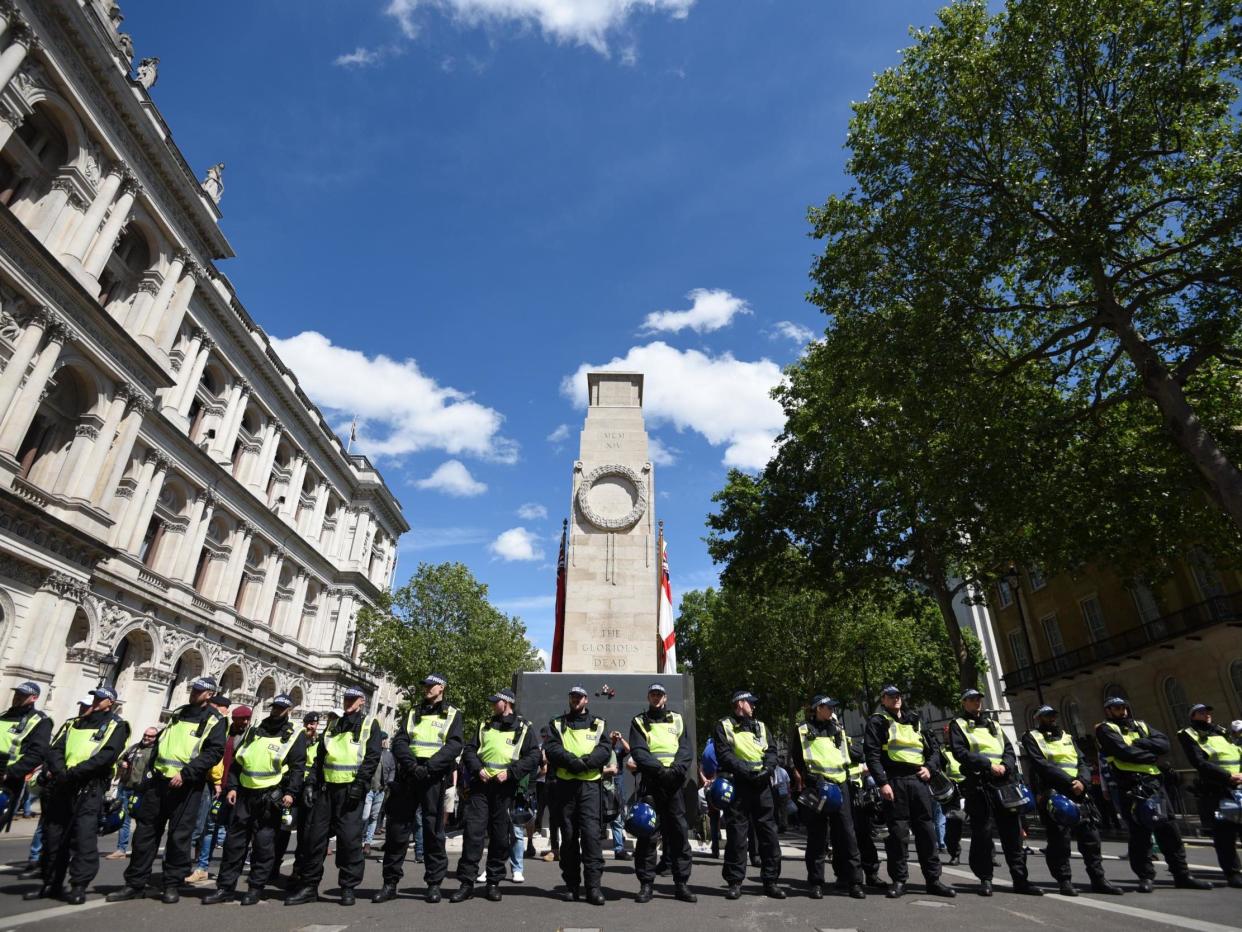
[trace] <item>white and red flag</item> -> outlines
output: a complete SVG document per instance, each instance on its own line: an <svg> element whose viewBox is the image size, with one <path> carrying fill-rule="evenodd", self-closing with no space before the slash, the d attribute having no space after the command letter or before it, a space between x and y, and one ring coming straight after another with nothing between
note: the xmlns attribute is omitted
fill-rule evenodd
<svg viewBox="0 0 1242 932"><path fill-rule="evenodd" d="M658 632L660 643L660 673L676 673L676 644L670 578L667 555L667 545L661 528L660 541L660 581L658 611Z"/></svg>

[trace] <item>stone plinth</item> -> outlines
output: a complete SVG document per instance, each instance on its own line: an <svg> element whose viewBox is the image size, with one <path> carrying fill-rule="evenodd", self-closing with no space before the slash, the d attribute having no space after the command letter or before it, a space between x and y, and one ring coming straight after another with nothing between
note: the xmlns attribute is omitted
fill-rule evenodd
<svg viewBox="0 0 1242 932"><path fill-rule="evenodd" d="M657 528L654 512L654 480L642 412L643 376L639 373L589 373L588 378L588 410L580 441L580 458L575 465L566 593L563 662L564 672L641 673L657 671Z"/></svg>

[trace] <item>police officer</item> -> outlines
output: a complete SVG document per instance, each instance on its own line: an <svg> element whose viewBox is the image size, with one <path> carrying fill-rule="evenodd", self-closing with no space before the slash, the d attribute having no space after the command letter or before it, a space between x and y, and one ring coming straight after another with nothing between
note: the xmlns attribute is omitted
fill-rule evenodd
<svg viewBox="0 0 1242 932"><path fill-rule="evenodd" d="M997 723L982 713L983 693L970 687L961 694L962 713L950 723L949 736L950 751L959 762L965 778L962 785L965 807L971 826L970 868L980 880L979 895L988 897L993 894L992 827L995 823L1016 893L1041 897L1043 891L1029 882L1020 814L1001 805L995 795L998 788L1021 783L1014 748Z"/></svg>
<svg viewBox="0 0 1242 932"><path fill-rule="evenodd" d="M639 795L649 799L657 814L664 853L669 861L675 885L675 898L692 904L698 900L688 887L692 864L685 804L686 774L694 758L682 715L667 708L667 691L659 682L650 684L647 695L649 707L632 720L629 735L630 756L638 771L640 783ZM635 850L635 870L641 886L636 902L646 903L652 900L657 858L655 838L639 837Z"/></svg>
<svg viewBox="0 0 1242 932"><path fill-rule="evenodd" d="M1237 846L1242 830L1240 823L1214 817L1220 802L1242 786L1242 748L1231 742L1225 729L1213 724L1211 706L1200 703L1190 709L1190 725L1179 732L1179 740L1187 757L1198 771L1202 811L1209 815L1204 824L1211 824L1214 845L1219 865L1230 887L1242 888L1242 863L1239 859Z"/></svg>
<svg viewBox="0 0 1242 932"><path fill-rule="evenodd" d="M291 807L300 794L304 776L307 736L288 719L294 700L282 693L272 700L270 716L249 727L238 740L226 781L226 800L231 810L216 891L202 901L208 905L231 901L249 849L251 865L247 892L240 900L242 906L258 904L275 867L275 838L281 822L282 811Z"/></svg>
<svg viewBox="0 0 1242 932"><path fill-rule="evenodd" d="M309 816L312 810L315 789L311 776L316 763L319 749L318 734L320 714L312 711L305 714L302 721L305 749L305 760L301 793L295 799L293 820L297 830L298 843L295 849L295 865L304 853L309 832ZM285 829L283 825L277 834L274 871L278 871L286 853L294 826ZM301 885L294 866L287 886L293 890Z"/></svg>
<svg viewBox="0 0 1242 932"><path fill-rule="evenodd" d="M895 685L886 685L881 692L881 710L868 720L864 735L864 748L867 767L878 786L889 831L885 842L890 883L886 896L894 899L905 895L908 878L907 845L912 830L927 890L935 896L955 897L954 888L942 882L931 794L928 786L935 761L935 754L925 736L917 714L903 709L903 695Z"/></svg>
<svg viewBox="0 0 1242 932"><path fill-rule="evenodd" d="M14 688L11 706L0 714L0 772L4 789L9 797L9 805L14 809L18 806L28 776L44 762L50 743L52 731L52 720L35 706L42 692L35 682L25 681ZM8 814L0 811L0 827L8 822Z"/></svg>
<svg viewBox="0 0 1242 932"><path fill-rule="evenodd" d="M24 896L26 900L60 896L67 872L71 888L64 900L73 906L84 903L86 888L96 876L99 866L98 844L99 816L115 763L124 750L130 727L111 710L117 694L110 688L101 686L90 693L94 701L85 715L64 723L48 750L46 761L47 782L42 799L43 852L41 861L42 887Z"/></svg>
<svg viewBox="0 0 1242 932"><path fill-rule="evenodd" d="M869 787L874 789L874 782L867 769L861 743L848 737L850 760L847 766L852 818L856 843L859 850L861 866L864 872L866 887L884 887L879 874L880 867L879 856L873 836L874 810L867 793ZM834 850L834 871L839 877L844 871L843 866L838 866ZM833 709L833 719L837 718Z"/></svg>
<svg viewBox="0 0 1242 932"><path fill-rule="evenodd" d="M519 782L535 774L542 760L532 724L514 713L515 695L506 687L488 697L493 707L493 717L482 724L466 744L462 756L463 768L469 779L469 795L465 802L462 853L456 870L460 886L449 899L453 903L460 903L472 897L485 839L487 844L486 897L491 901L501 900L499 883L504 878L506 862L511 851L512 807Z"/></svg>
<svg viewBox="0 0 1242 932"><path fill-rule="evenodd" d="M944 725L944 742L939 749L941 771L955 786L957 793L950 803L940 803L946 816L945 837L945 846L949 855L949 866L960 865L961 841L965 825L965 813L961 806L962 784L965 778L960 763L954 755L948 745L950 722Z"/></svg>
<svg viewBox="0 0 1242 932"><path fill-rule="evenodd" d="M152 776L136 811L131 860L125 872L125 887L108 895L109 903L143 897L165 828L168 832L163 859L163 904L173 904L179 901L179 889L191 869L191 842L198 818L204 786L210 770L222 759L228 725L226 718L209 701L218 688L213 677L203 676L191 681L189 703L175 710L157 740L152 757Z"/></svg>
<svg viewBox="0 0 1242 932"><path fill-rule="evenodd" d="M817 696L813 701L809 718L798 726L791 744L793 761L802 785L817 795L822 784L834 783L842 793L843 805L837 812L802 809L807 833L806 860L809 897L820 900L823 895L825 849L831 835L834 868L838 888L846 890L852 898L863 899L866 895L862 885L863 875L859 850L855 836L849 785L849 745L844 730L835 720L833 711L839 703L827 696Z"/></svg>
<svg viewBox="0 0 1242 932"><path fill-rule="evenodd" d="M726 899L736 900L741 896L741 883L745 880L749 833L753 821L757 839L764 893L771 898L784 899L786 895L778 883L781 867L779 838L774 815L774 800L771 779L777 765L776 749L764 723L752 717L757 697L747 690L739 690L731 696L732 713L717 723L713 735L719 770L730 777L734 785L734 801L727 814L727 836L722 874L727 886Z"/></svg>
<svg viewBox="0 0 1242 932"><path fill-rule="evenodd" d="M304 855L295 866L302 886L285 901L286 905L299 905L317 900L329 838L336 835L336 859L342 906L353 906L356 901L355 889L362 881L365 869L363 849L362 803L380 758L382 747L381 729L373 717L365 714L366 695L359 687L349 687L344 691L342 714L330 723L322 735L312 779L316 787L314 805L309 820L307 846Z"/></svg>
<svg viewBox="0 0 1242 932"><path fill-rule="evenodd" d="M561 871L566 889L562 895L567 902L581 899L581 884L585 880L587 902L601 907L606 902L601 887L604 863L601 842L602 768L608 763L611 753L606 722L591 715L588 708L589 694L581 685L574 685L569 692L569 711L551 721L544 750L557 778L553 786L553 812L559 814L561 840L560 855Z"/></svg>
<svg viewBox="0 0 1242 932"><path fill-rule="evenodd" d="M1211 889L1213 884L1194 877L1190 874L1180 830L1175 819L1162 817L1151 829L1136 817L1133 807L1140 797L1151 798L1162 804L1164 813L1170 813L1170 805L1164 790L1157 762L1159 757L1169 751L1170 745L1167 737L1133 716L1128 700L1120 697L1110 697L1105 702L1105 720L1097 725L1095 733L1100 752L1107 762L1123 796L1122 813L1129 832L1129 857L1131 868L1139 879L1138 892L1153 893L1155 870L1149 858L1153 831L1178 888Z"/></svg>
<svg viewBox="0 0 1242 932"><path fill-rule="evenodd" d="M442 809L445 782L455 767L463 747L462 713L444 700L446 680L441 674L431 673L421 681L424 693L423 702L411 711L399 727L392 744L392 752L397 764L398 780L391 788L387 810L387 825L383 862L383 887L373 898L373 902L382 903L395 898L418 811L421 806L426 889L425 901L437 904L441 899L440 886L448 870Z"/></svg>

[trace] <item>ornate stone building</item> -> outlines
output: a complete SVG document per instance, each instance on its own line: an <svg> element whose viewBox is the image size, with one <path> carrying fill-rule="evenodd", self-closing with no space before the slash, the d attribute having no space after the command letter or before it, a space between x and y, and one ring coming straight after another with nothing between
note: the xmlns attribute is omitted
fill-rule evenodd
<svg viewBox="0 0 1242 932"><path fill-rule="evenodd" d="M133 47L116 4L101 0L0 0L0 481L0 690L28 678L44 685L45 705L57 720L72 712L77 697L101 680L117 685L129 719L139 728L182 700L186 682L203 672L214 675L235 700L260 703L282 690L310 709L336 705L342 685L359 681L373 691L372 706L391 720L397 693L357 664L355 612L391 584L398 536L408 529L398 503L368 459L348 453L214 264L233 255L219 227L224 165L214 165L196 181L149 94L159 59L143 59L135 76Z"/></svg>

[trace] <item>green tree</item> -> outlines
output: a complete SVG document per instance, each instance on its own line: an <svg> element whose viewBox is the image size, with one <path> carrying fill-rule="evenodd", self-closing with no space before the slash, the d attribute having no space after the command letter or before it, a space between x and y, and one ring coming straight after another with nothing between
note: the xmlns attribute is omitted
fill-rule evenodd
<svg viewBox="0 0 1242 932"><path fill-rule="evenodd" d="M1237 117L1242 51L1239 5L1232 0L1013 0L993 16L981 0L947 6L936 27L917 32L900 65L879 75L867 100L856 105L848 139L853 189L812 212L815 234L827 243L814 271L814 299L836 323L897 305L919 310L906 321L920 332L960 331L982 350L983 369L999 383L1022 376L1046 381L1081 419L1139 400L1161 419L1164 442L1179 451L1205 491L1237 527L1242 527L1242 473L1238 468L1239 297L1242 281L1242 138Z"/></svg>
<svg viewBox="0 0 1242 932"><path fill-rule="evenodd" d="M364 608L358 615L358 630L364 662L390 677L409 699L418 698L419 681L431 671L442 673L449 682L448 695L470 721L478 721L491 714L485 697L496 689L510 684L515 672L540 670L540 661L520 619L503 614L488 602L486 585L476 580L465 564L449 562L438 564L421 563L408 583L386 597L374 608Z"/></svg>

